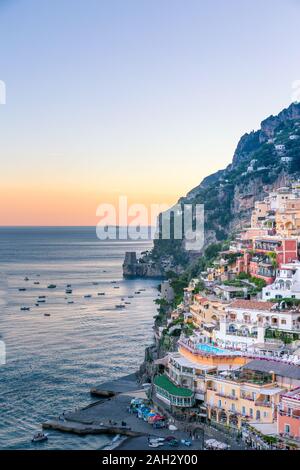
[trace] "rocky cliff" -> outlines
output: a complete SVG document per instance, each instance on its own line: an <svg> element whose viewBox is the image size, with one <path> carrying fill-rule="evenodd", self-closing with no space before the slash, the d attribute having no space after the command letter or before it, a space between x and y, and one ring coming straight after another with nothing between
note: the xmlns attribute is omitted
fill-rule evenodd
<svg viewBox="0 0 300 470"><path fill-rule="evenodd" d="M184 248L184 240L155 240L152 252L132 265L125 262L125 269L124 274L131 271L139 276L152 276L153 272L163 275L169 270L180 272L196 257L201 255L203 251L209 244L223 241L236 231L243 227L248 223L255 201L261 200L273 189L286 185L290 180L300 176L300 103L294 103L275 116L271 116L262 121L260 129L242 136L233 155L232 163L226 168L207 177L184 197L179 199L178 204L204 204L205 210L205 242L202 252L186 252Z"/></svg>

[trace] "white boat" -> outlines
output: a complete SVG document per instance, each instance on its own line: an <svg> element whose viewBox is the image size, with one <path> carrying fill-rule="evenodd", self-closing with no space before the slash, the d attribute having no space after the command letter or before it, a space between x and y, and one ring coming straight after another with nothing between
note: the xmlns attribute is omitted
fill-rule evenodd
<svg viewBox="0 0 300 470"><path fill-rule="evenodd" d="M48 434L46 434L42 432L39 432L35 434L34 435L32 439L32 442L42 442L48 440Z"/></svg>

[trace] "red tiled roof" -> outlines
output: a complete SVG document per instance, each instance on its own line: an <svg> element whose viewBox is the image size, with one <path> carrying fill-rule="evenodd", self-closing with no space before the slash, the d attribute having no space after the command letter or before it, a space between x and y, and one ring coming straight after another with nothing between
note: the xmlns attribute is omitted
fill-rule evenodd
<svg viewBox="0 0 300 470"><path fill-rule="evenodd" d="M201 303L205 303L209 300L207 298L200 295L201 294L196 294L195 297L196 300Z"/></svg>
<svg viewBox="0 0 300 470"><path fill-rule="evenodd" d="M235 308L241 308L257 310L270 310L275 304L271 302L263 302L248 300L238 299L240 300L236 300L229 305L230 307Z"/></svg>

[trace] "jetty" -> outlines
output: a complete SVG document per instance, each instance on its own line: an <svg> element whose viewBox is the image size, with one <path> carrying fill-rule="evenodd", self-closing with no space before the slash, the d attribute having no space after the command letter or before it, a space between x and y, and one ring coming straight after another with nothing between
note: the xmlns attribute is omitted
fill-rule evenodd
<svg viewBox="0 0 300 470"><path fill-rule="evenodd" d="M43 429L53 430L81 435L96 434L121 435L131 437L143 436L149 432L149 425L143 421L137 419L128 413L128 408L133 398L146 398L145 390L137 383L135 373L113 381L104 383L92 389L90 394L103 397L103 399L92 403L85 407L71 412L67 412L55 419L50 419L42 424Z"/></svg>
<svg viewBox="0 0 300 470"><path fill-rule="evenodd" d="M99 385L100 386L93 387L90 391L91 395L94 396L106 398L115 396L121 393L131 392L137 389L137 385L136 374L131 374L119 378L114 380L108 381Z"/></svg>

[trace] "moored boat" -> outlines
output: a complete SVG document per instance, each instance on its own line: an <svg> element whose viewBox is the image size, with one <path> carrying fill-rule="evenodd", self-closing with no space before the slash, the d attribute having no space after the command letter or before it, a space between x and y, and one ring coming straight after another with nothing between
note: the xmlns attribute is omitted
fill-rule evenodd
<svg viewBox="0 0 300 470"><path fill-rule="evenodd" d="M39 433L35 433L32 439L32 442L42 442L48 440L48 434L46 434L42 432L37 432Z"/></svg>

